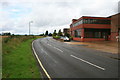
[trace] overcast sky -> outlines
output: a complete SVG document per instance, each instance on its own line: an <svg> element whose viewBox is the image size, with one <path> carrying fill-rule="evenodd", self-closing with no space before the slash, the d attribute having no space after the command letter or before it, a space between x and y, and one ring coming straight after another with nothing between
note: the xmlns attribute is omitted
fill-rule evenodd
<svg viewBox="0 0 120 80"><path fill-rule="evenodd" d="M73 19L77 19L81 17L82 16L90 16L103 17L107 17L115 14L118 13L118 1L120 0L0 0L0 32L10 32L16 34L28 34L29 30L29 24L28 26L29 21L33 21L33 23L31 25L31 33L34 34L40 34L46 31L47 29L49 32L53 32L56 28L57 32L59 29L68 28L72 20Z"/></svg>

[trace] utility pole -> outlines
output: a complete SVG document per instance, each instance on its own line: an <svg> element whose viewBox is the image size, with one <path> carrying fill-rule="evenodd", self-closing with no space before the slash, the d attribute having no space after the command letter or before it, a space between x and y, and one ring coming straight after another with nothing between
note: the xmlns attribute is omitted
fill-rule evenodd
<svg viewBox="0 0 120 80"><path fill-rule="evenodd" d="M31 23L33 23L33 21L29 21L29 34L30 36L30 31Z"/></svg>

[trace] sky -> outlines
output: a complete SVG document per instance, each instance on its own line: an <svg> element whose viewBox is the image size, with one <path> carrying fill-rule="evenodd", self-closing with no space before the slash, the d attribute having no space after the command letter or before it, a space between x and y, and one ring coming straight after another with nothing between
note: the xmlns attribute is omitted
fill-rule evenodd
<svg viewBox="0 0 120 80"><path fill-rule="evenodd" d="M119 0L0 0L0 33L5 32L10 32L13 34L21 34L19 35L29 34L29 22L33 21L34 22L30 24L31 34L40 34L45 33L46 30L48 30L49 34L51 31L51 33L55 30L59 31L58 30L60 29L63 30L63 28L69 28L72 21L72 19L77 19L81 17L82 16L88 16L103 17L107 17L118 13L118 4Z"/></svg>

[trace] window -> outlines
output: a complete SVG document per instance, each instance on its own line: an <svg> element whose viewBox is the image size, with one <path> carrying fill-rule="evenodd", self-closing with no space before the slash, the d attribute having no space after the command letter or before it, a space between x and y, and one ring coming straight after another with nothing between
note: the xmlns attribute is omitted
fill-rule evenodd
<svg viewBox="0 0 120 80"><path fill-rule="evenodd" d="M73 27L73 25L70 25L70 27Z"/></svg>
<svg viewBox="0 0 120 80"><path fill-rule="evenodd" d="M87 23L90 24L91 22L91 20L89 19L87 19Z"/></svg>
<svg viewBox="0 0 120 80"><path fill-rule="evenodd" d="M110 20L106 20L98 19L84 19L83 22L85 24L110 24Z"/></svg>
<svg viewBox="0 0 120 80"><path fill-rule="evenodd" d="M94 32L94 37L97 38L101 38L101 32Z"/></svg>
<svg viewBox="0 0 120 80"><path fill-rule="evenodd" d="M81 24L111 24L111 20L98 19L85 19L78 21L78 22L73 24L72 27L77 26Z"/></svg>
<svg viewBox="0 0 120 80"><path fill-rule="evenodd" d="M110 29L95 29L85 28L84 32L85 31L84 37L85 35L85 38L104 38L105 35L107 35L105 34L110 35Z"/></svg>
<svg viewBox="0 0 120 80"><path fill-rule="evenodd" d="M79 30L75 30L74 33L75 33L74 36L77 37L81 37L81 29L77 29Z"/></svg>
<svg viewBox="0 0 120 80"><path fill-rule="evenodd" d="M83 23L83 20L82 20L78 21L78 22L73 24L73 28L75 26L77 26Z"/></svg>

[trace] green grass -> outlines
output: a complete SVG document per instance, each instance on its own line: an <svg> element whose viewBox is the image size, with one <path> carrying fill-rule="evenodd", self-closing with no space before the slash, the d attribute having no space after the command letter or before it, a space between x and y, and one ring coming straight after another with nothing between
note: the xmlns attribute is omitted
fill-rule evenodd
<svg viewBox="0 0 120 80"><path fill-rule="evenodd" d="M53 36L54 39L60 39L60 36Z"/></svg>
<svg viewBox="0 0 120 80"><path fill-rule="evenodd" d="M37 61L34 56L32 52L32 47L31 49L32 42L35 38L33 39L29 39L25 41L23 41L20 43L18 43L19 45L12 46L12 45L14 41L8 42L10 43L4 44L4 46L3 47L5 51L2 51L6 53L3 53L2 70L2 77L5 78L41 78L41 76L38 64L37 65ZM12 50L10 50L11 47ZM7 51L8 48L9 50Z"/></svg>

